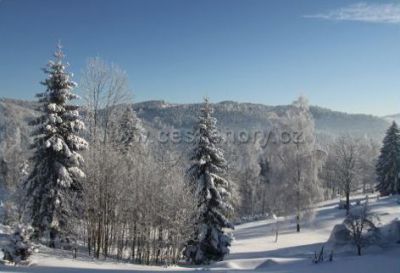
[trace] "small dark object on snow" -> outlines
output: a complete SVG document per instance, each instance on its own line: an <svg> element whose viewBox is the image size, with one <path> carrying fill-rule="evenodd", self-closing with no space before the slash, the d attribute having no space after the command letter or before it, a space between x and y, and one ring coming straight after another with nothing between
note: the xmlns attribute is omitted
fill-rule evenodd
<svg viewBox="0 0 400 273"><path fill-rule="evenodd" d="M333 261L333 257L334 253L332 249L329 255L329 262L332 262Z"/></svg>
<svg viewBox="0 0 400 273"><path fill-rule="evenodd" d="M315 250L313 262L316 264L321 263L324 261L324 247L323 245L318 255L317 256L317 252Z"/></svg>

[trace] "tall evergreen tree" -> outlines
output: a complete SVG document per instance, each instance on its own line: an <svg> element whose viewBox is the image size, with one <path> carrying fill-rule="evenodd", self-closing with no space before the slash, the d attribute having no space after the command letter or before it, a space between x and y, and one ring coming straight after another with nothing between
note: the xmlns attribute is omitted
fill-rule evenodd
<svg viewBox="0 0 400 273"><path fill-rule="evenodd" d="M24 185L26 191L25 210L35 230L36 236L49 242L51 247L57 247L57 243L68 237L71 231L71 219L78 210L82 187L81 180L85 175L81 169L84 160L78 152L87 148L88 144L84 139L78 136L78 132L84 129L84 123L80 120L78 106L69 105L68 101L79 98L72 91L77 84L71 80L72 75L66 72L66 66L63 62L64 56L60 44L54 54L55 60L49 62L44 71L48 76L42 83L46 88L45 92L37 94L40 106L39 110L43 113L31 124L36 127L32 134L34 154L32 159L33 169Z"/></svg>
<svg viewBox="0 0 400 273"><path fill-rule="evenodd" d="M387 131L384 139L383 144L376 168L377 178L378 182L377 189L381 194L386 195L391 194L400 193L400 184L399 180L400 168L400 132L396 122L393 122L389 129Z"/></svg>
<svg viewBox="0 0 400 273"><path fill-rule="evenodd" d="M128 105L124 111L120 119L116 129L114 139L117 143L123 150L122 152L125 153L129 150L140 144L144 144L145 138L145 131L143 127L141 119L137 115L136 111L133 110L131 105Z"/></svg>
<svg viewBox="0 0 400 273"><path fill-rule="evenodd" d="M231 241L231 237L223 231L226 228L234 228L227 217L233 212L233 208L230 203L229 182L223 176L227 168L227 164L224 158L223 151L217 146L221 139L217 132L216 123L216 119L212 117L213 109L206 98L199 119L197 131L197 139L191 160L193 161L193 165L189 168L188 173L198 204L198 212L195 231L193 237L187 244L184 254L188 261L197 264L202 264L222 260L225 255L229 253L229 249Z"/></svg>

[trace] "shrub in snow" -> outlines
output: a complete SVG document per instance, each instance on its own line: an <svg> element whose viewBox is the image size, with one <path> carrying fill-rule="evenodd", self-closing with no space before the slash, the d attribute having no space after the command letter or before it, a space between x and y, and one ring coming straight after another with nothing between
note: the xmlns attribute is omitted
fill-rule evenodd
<svg viewBox="0 0 400 273"><path fill-rule="evenodd" d="M367 202L362 206L353 208L349 214L346 218L343 223L348 230L353 243L357 249L357 254L361 256L361 252L362 248L368 245L378 241L379 233L377 228L375 224L378 219L376 215L371 212Z"/></svg>
<svg viewBox="0 0 400 273"><path fill-rule="evenodd" d="M30 239L33 233L33 228L30 226L19 225L14 233L10 237L10 241L8 245L3 249L4 258L3 259L9 262L14 263L19 263L23 261L27 260L32 253L33 252L33 248L30 242Z"/></svg>
<svg viewBox="0 0 400 273"><path fill-rule="evenodd" d="M339 224L335 225L331 233L330 237L328 241L334 245L337 246L342 246L348 244L350 241L351 243L351 237L350 230L343 224Z"/></svg>
<svg viewBox="0 0 400 273"><path fill-rule="evenodd" d="M397 243L399 244L400 242L400 220L397 218L396 218L388 224L379 228L380 232L381 235L384 243L388 244Z"/></svg>
<svg viewBox="0 0 400 273"><path fill-rule="evenodd" d="M351 250L352 252L354 245L357 246L355 239L357 239L357 243L360 243L361 249L365 248L369 252L381 251L383 246L385 247L400 243L400 220L396 218L388 224L379 227L375 227L375 223L378 218L372 214L371 215L372 223L374 227L365 224L362 233L360 233L360 227L356 234L349 225L341 224L335 226L329 238L328 243L337 250L344 251ZM361 224L359 216L351 216L354 228L357 230L356 226ZM360 211L362 212L362 208L358 208L358 212L352 214L359 215ZM349 216L347 220L348 222L350 217ZM357 225L354 223L358 221ZM361 235L361 237L356 237Z"/></svg>

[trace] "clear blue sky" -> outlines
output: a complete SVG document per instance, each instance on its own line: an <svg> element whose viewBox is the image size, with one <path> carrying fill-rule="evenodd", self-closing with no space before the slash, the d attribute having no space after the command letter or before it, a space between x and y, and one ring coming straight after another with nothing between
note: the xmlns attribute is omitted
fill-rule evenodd
<svg viewBox="0 0 400 273"><path fill-rule="evenodd" d="M38 83L44 76L41 70L51 56L57 42L60 38L77 81L88 57L99 56L122 67L128 73L136 101L163 99L169 102L199 102L206 94L213 101L231 100L269 104L287 104L300 95L306 95L311 103L337 110L382 115L400 112L400 1L372 1L286 0L129 0L0 0L0 97L31 99L43 88Z"/></svg>

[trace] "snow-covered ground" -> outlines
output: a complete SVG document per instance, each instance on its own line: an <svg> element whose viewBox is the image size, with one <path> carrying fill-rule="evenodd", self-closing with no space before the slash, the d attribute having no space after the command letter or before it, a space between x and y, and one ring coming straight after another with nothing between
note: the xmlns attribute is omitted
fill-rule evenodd
<svg viewBox="0 0 400 273"><path fill-rule="evenodd" d="M365 273L400 273L400 244L394 243L383 248L377 247L371 247L365 250L363 257L356 256L356 251L351 249L335 253L333 262L325 262L321 264L313 264L311 260L315 251L319 251L324 244L328 254L331 250L330 245L326 243L334 226L342 222L345 212L337 209L338 200L322 203L316 210L315 218L304 224L301 233L296 233L293 218L281 219L279 240L275 244L275 220L266 220L249 223L237 226L234 233L235 239L231 249L231 253L224 261L203 267L190 267L178 266L174 267L150 266L117 263L110 261L99 261L93 260L82 252L77 260L73 260L71 252L56 250L42 249L40 253L34 254L31 267L0 267L0 272L10 272L57 273L61 272L72 273L81 273L143 272L172 271L184 272L199 271L213 271L226 272L239 271L243 272L250 271L289 273L334 273L338 272ZM370 202L372 210L378 214L383 225L396 218L400 218L400 206L394 196L390 198L383 198L378 201L374 198Z"/></svg>

